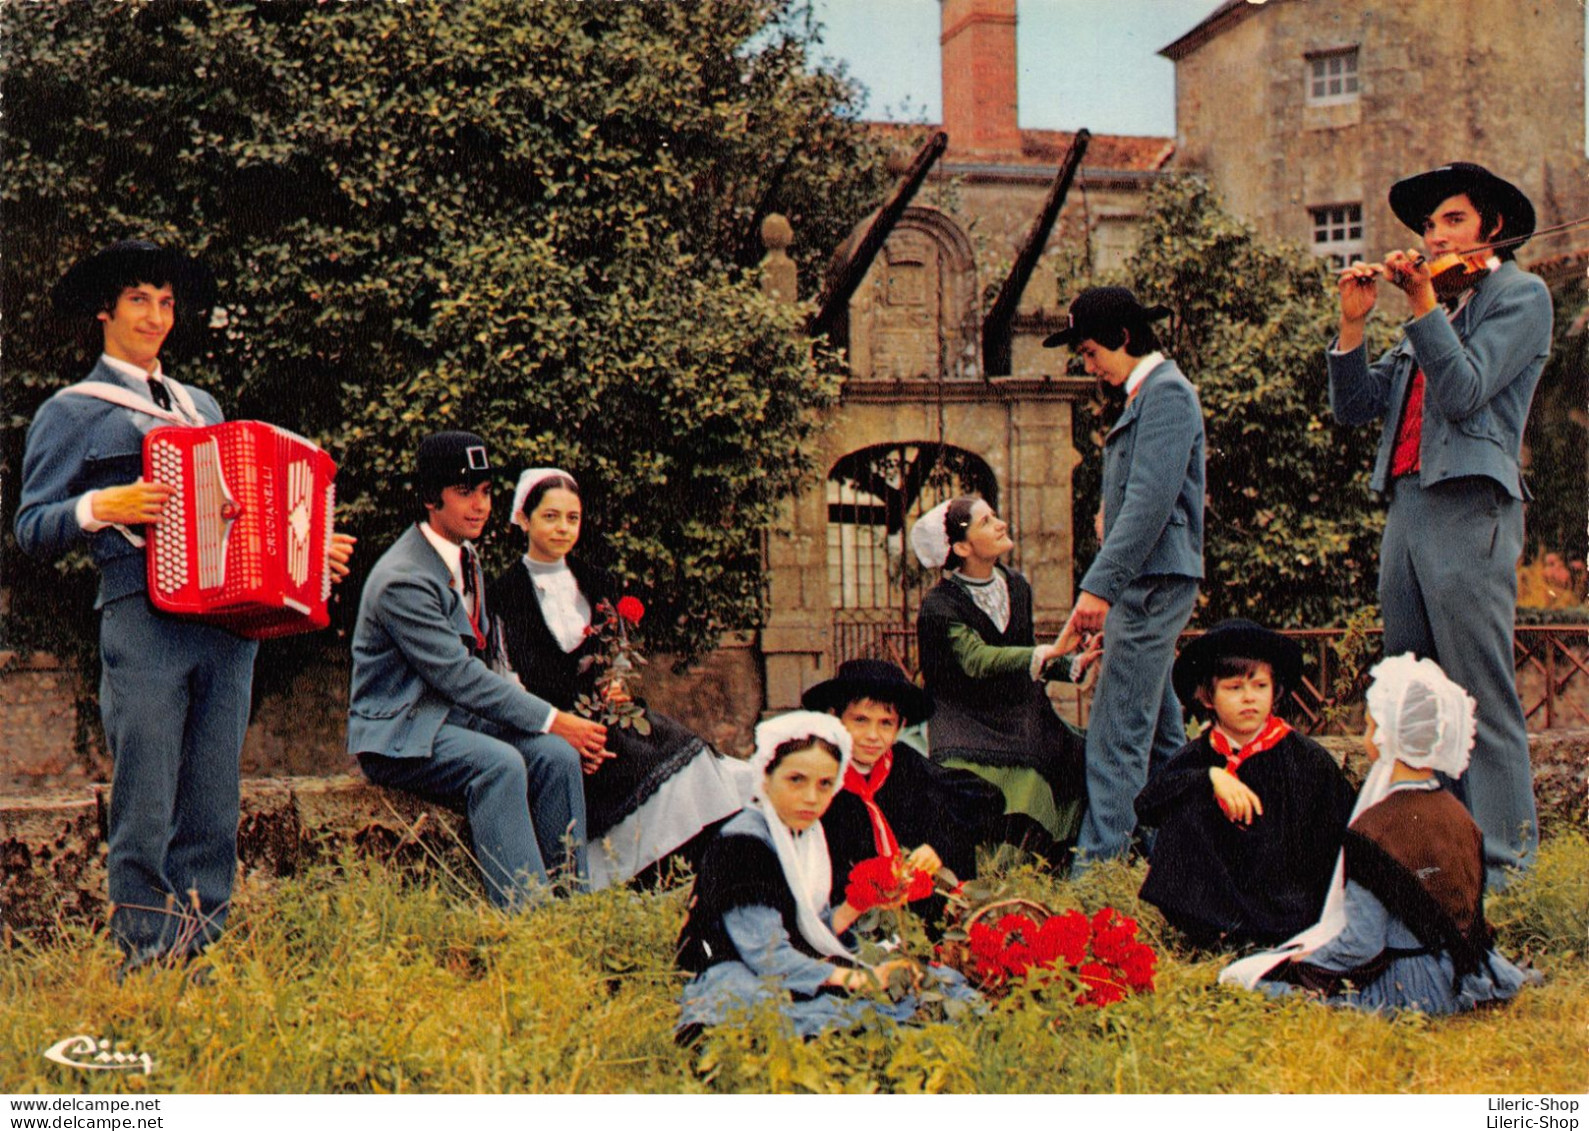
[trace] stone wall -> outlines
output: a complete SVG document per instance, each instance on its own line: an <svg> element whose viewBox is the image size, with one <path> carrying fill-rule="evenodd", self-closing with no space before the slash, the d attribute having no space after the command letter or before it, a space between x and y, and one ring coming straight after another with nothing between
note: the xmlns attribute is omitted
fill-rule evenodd
<svg viewBox="0 0 1589 1131"><path fill-rule="evenodd" d="M111 780L111 761L104 751L93 687L84 687L76 672L45 655L6 664L0 655L0 728L5 754L0 769L0 797L25 797L84 788ZM245 741L241 762L244 777L300 777L357 773L357 765L345 749L349 672L347 662L333 655L311 662L294 672L261 672L258 678L281 690L258 701ZM654 656L645 673L645 695L655 708L684 722L726 755L747 756L764 701L759 657L748 640L734 637L687 672L674 673L670 656Z"/></svg>

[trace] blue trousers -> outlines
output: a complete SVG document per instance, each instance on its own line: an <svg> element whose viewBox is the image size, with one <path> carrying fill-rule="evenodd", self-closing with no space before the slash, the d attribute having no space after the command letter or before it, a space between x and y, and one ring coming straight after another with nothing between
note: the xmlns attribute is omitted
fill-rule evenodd
<svg viewBox="0 0 1589 1131"><path fill-rule="evenodd" d="M1103 663L1088 719L1086 758L1088 802L1077 845L1078 868L1092 861L1125 855L1136 825L1135 799L1146 783L1150 772L1186 743L1182 710L1170 678L1178 637L1191 618L1198 590L1197 579L1175 575L1152 575L1135 579L1111 608L1105 622Z"/></svg>
<svg viewBox="0 0 1589 1131"><path fill-rule="evenodd" d="M1516 686L1513 637L1517 596L1516 565L1523 548L1523 505L1486 477L1465 477L1422 488L1414 475L1395 480L1381 547L1379 593L1384 623L1384 649L1387 657L1408 652L1437 661L1448 676L1471 694L1477 703L1477 736L1468 771L1450 787L1466 804L1484 836L1487 882L1492 891L1505 886L1507 869L1531 867L1537 850L1537 826L1526 725Z"/></svg>
<svg viewBox="0 0 1589 1131"><path fill-rule="evenodd" d="M239 809L239 762L248 720L256 644L221 629L157 613L142 592L107 603L101 611L101 716L115 766L108 820L108 871L112 934L132 966L167 955L192 956L213 940L224 925L234 880Z"/></svg>
<svg viewBox="0 0 1589 1131"><path fill-rule="evenodd" d="M506 909L523 909L544 899L554 871L569 871L582 882L586 875L583 777L579 755L566 740L550 734L528 734L505 729L456 709L438 732L430 757L396 758L370 753L358 755L363 770L373 783L411 792L443 804L464 809L469 820L473 847L491 902Z"/></svg>

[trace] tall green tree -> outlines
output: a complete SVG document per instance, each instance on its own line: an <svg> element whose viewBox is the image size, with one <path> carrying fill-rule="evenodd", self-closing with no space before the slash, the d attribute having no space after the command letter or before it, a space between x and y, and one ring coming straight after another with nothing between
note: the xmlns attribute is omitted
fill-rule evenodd
<svg viewBox="0 0 1589 1131"><path fill-rule="evenodd" d="M88 346L49 319L47 288L81 254L118 238L144 236L203 255L221 282L214 328L172 343L175 374L216 392L231 415L273 420L325 442L341 465L337 486L365 568L417 511L404 479L417 439L435 428L466 427L485 434L504 469L557 463L585 485L590 555L653 594L652 645L694 651L758 620L763 602L759 539L805 471L811 410L832 400L837 369L795 334L798 312L763 299L754 279L759 217L776 210L793 220L805 294L814 291L822 262L887 185L881 155L854 115L856 90L840 75L810 65L817 29L799 0L720 0L711 4L490 0L461 4L154 1L129 5L5 5L5 256L0 283L6 339L5 515L14 515L23 427L42 397L85 370ZM64 620L64 597L38 616L48 570L18 562L8 531L5 549L15 643L50 642ZM489 551L503 563L523 547L502 515Z"/></svg>
<svg viewBox="0 0 1589 1131"><path fill-rule="evenodd" d="M1275 628L1336 626L1362 606L1376 604L1377 544L1383 525L1382 507L1367 485L1377 432L1336 427L1328 409L1324 348L1334 335L1337 314L1332 278L1322 263L1298 248L1260 237L1252 228L1228 215L1203 179L1187 175L1155 188L1148 199L1139 249L1126 266L1124 279L1145 303L1165 303L1175 312L1160 328L1166 351L1196 385L1204 412L1207 443L1206 577L1196 621L1205 626L1227 616L1245 616ZM1100 444L1119 402L1079 416L1084 452ZM1078 480L1077 515L1091 514L1097 502L1096 460L1086 460L1090 477ZM1380 320L1369 348L1388 340L1391 330Z"/></svg>

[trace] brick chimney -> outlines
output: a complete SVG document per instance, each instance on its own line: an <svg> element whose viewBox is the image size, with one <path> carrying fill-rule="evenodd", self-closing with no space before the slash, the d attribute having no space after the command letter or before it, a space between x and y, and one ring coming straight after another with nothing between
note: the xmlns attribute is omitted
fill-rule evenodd
<svg viewBox="0 0 1589 1131"><path fill-rule="evenodd" d="M943 124L950 137L950 151L1019 152L1021 147L1017 115L1016 35L1016 0L940 0Z"/></svg>

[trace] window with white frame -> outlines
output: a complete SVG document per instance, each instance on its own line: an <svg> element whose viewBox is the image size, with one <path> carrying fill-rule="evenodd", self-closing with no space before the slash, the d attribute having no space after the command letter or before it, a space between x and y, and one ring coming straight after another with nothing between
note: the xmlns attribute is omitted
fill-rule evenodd
<svg viewBox="0 0 1589 1131"><path fill-rule="evenodd" d="M1307 59L1307 101L1310 105L1356 101L1359 96L1358 51L1355 47L1346 50L1311 56Z"/></svg>
<svg viewBox="0 0 1589 1131"><path fill-rule="evenodd" d="M1310 208L1312 227L1312 249L1314 254L1328 257L1334 266L1341 268L1364 259L1362 208L1360 203L1349 203Z"/></svg>

